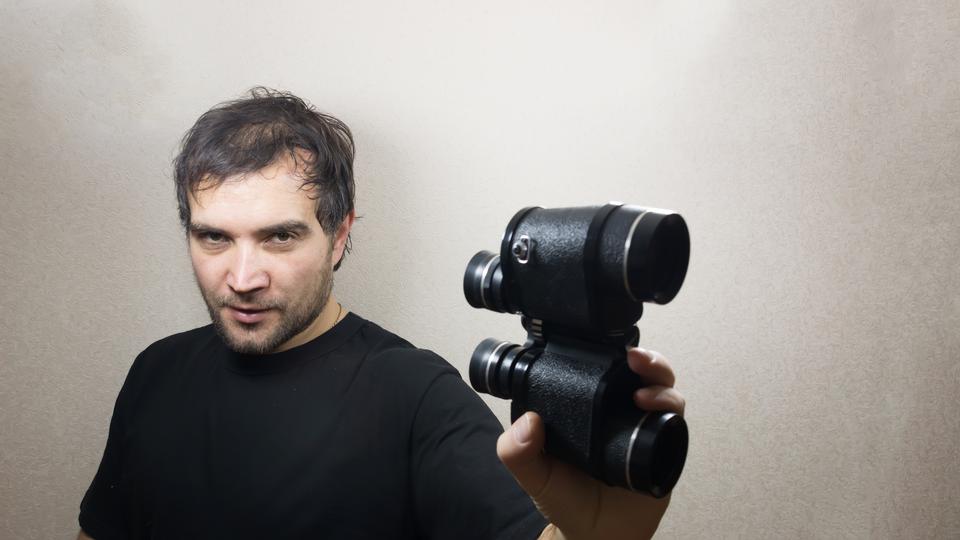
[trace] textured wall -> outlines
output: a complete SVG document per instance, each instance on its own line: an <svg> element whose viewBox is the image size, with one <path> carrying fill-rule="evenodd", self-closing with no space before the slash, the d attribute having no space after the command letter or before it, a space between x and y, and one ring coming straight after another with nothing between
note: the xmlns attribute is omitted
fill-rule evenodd
<svg viewBox="0 0 960 540"><path fill-rule="evenodd" d="M641 322L645 345L666 352L679 373L692 431L691 455L661 532L667 538L960 538L960 336L960 157L960 7L955 0L920 2L405 2L214 2L6 1L0 7L0 301L0 538L68 538L75 534L77 506L101 455L113 401L133 356L154 339L206 322L177 228L169 163L180 135L205 108L258 83L293 90L351 124L358 143L359 221L353 254L338 274L338 294L348 307L442 354L463 370L474 346L482 337L522 338L517 319L469 309L459 291L464 263L476 250L495 248L507 220L520 206L597 204L613 199L678 209L690 222L694 250L687 284L674 303L650 309ZM503 419L507 407L490 401Z"/></svg>

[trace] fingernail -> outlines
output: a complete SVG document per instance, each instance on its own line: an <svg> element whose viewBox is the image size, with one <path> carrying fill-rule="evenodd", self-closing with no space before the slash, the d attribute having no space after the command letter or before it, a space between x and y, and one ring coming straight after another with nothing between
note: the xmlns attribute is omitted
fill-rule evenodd
<svg viewBox="0 0 960 540"><path fill-rule="evenodd" d="M511 429L512 435L517 443L523 445L530 441L531 435L531 431L530 422L528 417L525 413L515 422Z"/></svg>

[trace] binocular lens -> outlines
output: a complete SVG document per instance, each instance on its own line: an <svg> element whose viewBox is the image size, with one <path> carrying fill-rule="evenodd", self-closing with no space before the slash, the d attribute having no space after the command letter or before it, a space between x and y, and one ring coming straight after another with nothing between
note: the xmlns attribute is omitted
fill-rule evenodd
<svg viewBox="0 0 960 540"><path fill-rule="evenodd" d="M476 347L471 359L469 370L470 384L476 391L489 394L504 399L514 399L514 386L521 381L530 365L531 357L535 350L524 347L504 341L489 338L484 340Z"/></svg>
<svg viewBox="0 0 960 540"><path fill-rule="evenodd" d="M473 352L469 366L469 376L471 385L476 391L502 397L496 378L498 367L507 351L518 346L505 341L499 341L490 337L482 341Z"/></svg>
<svg viewBox="0 0 960 540"><path fill-rule="evenodd" d="M483 308L498 312L505 312L509 311L503 300L502 285L503 276L499 256L488 251L480 251L471 258L465 271L463 285L465 297L470 305L476 308Z"/></svg>
<svg viewBox="0 0 960 540"><path fill-rule="evenodd" d="M663 214L648 210L638 216L631 227L627 245L625 276L628 294L636 301L652 301L658 304L665 304L671 301L679 291L683 283L689 262L690 246L689 232L685 222L679 214Z"/></svg>
<svg viewBox="0 0 960 540"><path fill-rule="evenodd" d="M627 466L629 487L635 490L646 491L657 497L662 497L669 493L678 481L684 466L688 445L688 431L684 419L673 413L660 413L652 412L636 428L632 435Z"/></svg>

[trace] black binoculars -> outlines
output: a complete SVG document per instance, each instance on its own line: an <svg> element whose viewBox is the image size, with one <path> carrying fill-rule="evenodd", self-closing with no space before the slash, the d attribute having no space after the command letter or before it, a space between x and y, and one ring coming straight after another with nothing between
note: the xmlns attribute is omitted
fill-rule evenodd
<svg viewBox="0 0 960 540"><path fill-rule="evenodd" d="M665 305L677 295L687 272L690 250L689 233L684 218L672 211L612 203L602 206L547 209L528 206L515 214L506 228L498 254L481 250L468 263L463 281L465 296L472 307L519 314L529 339L522 345L486 338L475 348L468 371L472 388L510 401L514 421L526 411L535 411L545 420L547 453L567 461L608 484L664 498L676 484L685 463L688 443L687 425L681 416L668 412L639 410L631 394L645 383L626 364L626 349L639 343L639 331L635 325L642 315L644 301Z"/></svg>

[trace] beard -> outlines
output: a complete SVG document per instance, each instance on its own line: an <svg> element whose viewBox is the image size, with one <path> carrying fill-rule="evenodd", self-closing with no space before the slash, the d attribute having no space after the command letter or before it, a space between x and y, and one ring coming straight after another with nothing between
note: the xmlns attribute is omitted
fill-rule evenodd
<svg viewBox="0 0 960 540"><path fill-rule="evenodd" d="M307 289L294 295L293 299L269 298L259 292L233 294L222 296L206 290L198 283L214 327L217 333L228 347L237 353L258 355L269 354L311 325L319 315L329 300L333 285L333 273L328 263L324 265L316 278ZM225 320L222 314L224 308L238 304L248 306L255 306L255 309L273 309L280 315L279 321L267 320L251 324L247 324L231 319Z"/></svg>

